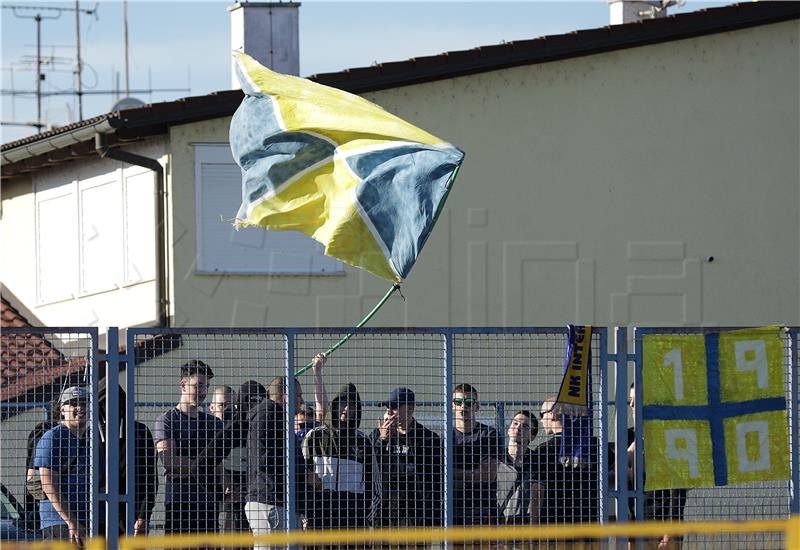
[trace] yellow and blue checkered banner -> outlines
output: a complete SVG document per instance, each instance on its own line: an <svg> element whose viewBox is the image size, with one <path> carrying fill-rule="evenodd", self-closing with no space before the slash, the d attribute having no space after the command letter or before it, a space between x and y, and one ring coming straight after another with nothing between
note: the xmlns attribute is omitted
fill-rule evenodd
<svg viewBox="0 0 800 550"><path fill-rule="evenodd" d="M778 326L698 335L675 335L647 334L643 336L643 410L646 471L645 489L712 487L761 481L790 479L787 402L785 398L783 362L784 358L783 342Z"/></svg>
<svg viewBox="0 0 800 550"><path fill-rule="evenodd" d="M272 72L244 53L237 55L237 72L245 97L231 120L230 143L233 156L242 169L242 204L237 216L237 226L252 226L275 230L299 230L324 245L326 254L390 280L400 282L406 278L431 232L464 157L463 151L358 96L304 79Z"/></svg>

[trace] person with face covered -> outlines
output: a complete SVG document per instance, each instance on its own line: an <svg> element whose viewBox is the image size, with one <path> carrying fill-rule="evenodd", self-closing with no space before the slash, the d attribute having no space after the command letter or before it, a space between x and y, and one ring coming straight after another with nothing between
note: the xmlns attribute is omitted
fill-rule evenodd
<svg viewBox="0 0 800 550"><path fill-rule="evenodd" d="M355 384L345 384L330 402L329 415L324 424L309 431L302 443L302 452L308 468L308 492L306 496L306 509L309 528L320 529L343 528L362 528L368 526L377 504L372 499L378 499L380 494L380 484L372 445L368 437L359 431L362 415L362 402Z"/></svg>
<svg viewBox="0 0 800 550"><path fill-rule="evenodd" d="M415 395L411 388L399 387L392 390L384 404L386 411L383 422L370 434L380 471L382 488L380 502L373 525L377 527L437 526L442 524L443 464L443 451L441 437L414 419Z"/></svg>

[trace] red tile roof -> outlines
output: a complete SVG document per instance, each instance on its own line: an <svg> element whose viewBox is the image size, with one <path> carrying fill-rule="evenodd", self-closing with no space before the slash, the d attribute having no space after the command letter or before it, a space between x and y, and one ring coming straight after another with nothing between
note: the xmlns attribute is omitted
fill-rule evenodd
<svg viewBox="0 0 800 550"><path fill-rule="evenodd" d="M49 401L60 389L66 376L82 374L87 364L86 357L66 356L40 333L3 330L0 334L0 402L31 401ZM28 321L4 296L0 301L0 329L31 327Z"/></svg>
<svg viewBox="0 0 800 550"><path fill-rule="evenodd" d="M43 336L55 330L44 328L36 328L29 331L0 331L0 403L25 402L44 402L52 400L69 378L73 378L72 383L78 383L88 365L87 348L83 344L71 351L82 355L69 354L69 350L60 350ZM134 348L134 363L138 364L180 347L182 343L182 336L175 334L164 334L136 341ZM33 325L3 296L0 300L0 329L25 329ZM125 346L120 346L119 353L125 354ZM8 411L2 410L2 417L7 416Z"/></svg>

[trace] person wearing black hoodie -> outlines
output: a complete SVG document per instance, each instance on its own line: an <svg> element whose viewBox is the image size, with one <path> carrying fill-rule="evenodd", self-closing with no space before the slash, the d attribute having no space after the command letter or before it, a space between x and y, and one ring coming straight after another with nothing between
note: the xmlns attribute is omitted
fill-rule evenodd
<svg viewBox="0 0 800 550"><path fill-rule="evenodd" d="M442 524L442 500L444 475L442 438L414 419L415 401L414 392L408 388L398 387L391 391L385 403L386 409L385 420L370 436L381 473L381 493L380 504L373 523L374 527L438 526Z"/></svg>
<svg viewBox="0 0 800 550"><path fill-rule="evenodd" d="M306 507L309 528L318 529L345 528L364 528L370 524L380 496L380 480L372 445L368 437L359 430L362 414L362 401L355 385L345 384L330 403L330 414L323 425L309 431L302 443L302 452L309 471Z"/></svg>

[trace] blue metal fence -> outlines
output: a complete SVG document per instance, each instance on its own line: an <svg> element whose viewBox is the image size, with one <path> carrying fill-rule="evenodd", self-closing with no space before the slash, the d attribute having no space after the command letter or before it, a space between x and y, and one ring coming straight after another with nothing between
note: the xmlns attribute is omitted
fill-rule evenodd
<svg viewBox="0 0 800 550"><path fill-rule="evenodd" d="M493 423L501 434L505 432L509 415L514 409L539 407L546 396L557 391L567 333L564 328L376 328L364 329L332 359L341 361L334 377L357 380L365 390L364 406L368 415L378 415L381 394L389 385L419 381L421 414L442 437L445 461L444 524L453 525L453 450L451 392L456 383L470 381L479 383L483 405L490 410L482 418ZM99 379L119 380L127 391L125 418L151 421L155 410L173 406L174 374L168 370L188 358L207 357L224 375L219 377L230 384L251 378L264 381L276 373L292 378L294 370L349 329L282 328L242 329L205 328L195 329L129 328L122 347L118 328L110 328L107 334L107 353L98 353L97 329L4 329L4 335L32 335L41 339L57 333L79 334L90 342L79 350L88 363L86 380L92 387L92 511L106 505L106 525L117 525L120 504L126 504L125 531L132 534L135 520L136 446L127 444L125 462L128 466L125 487L121 486L118 469L109 467L101 485L100 464L119 464L119 445L106 445L105 462L100 455ZM643 445L638 443L634 459L636 478L632 486L627 483L629 463L627 449L629 371L637 388L642 388L642 338L646 333L679 334L713 332L698 328L636 329L630 351L628 329L594 327L593 342L594 366L594 429L599 441L599 522L628 521L630 501L636 518L645 518L644 465ZM707 489L690 504L686 519L717 513L720 519L732 517L779 517L800 512L798 446L798 327L787 331L786 379L789 414L792 479L784 484L755 486L728 493ZM290 510L295 509L298 497L295 486L293 418L286 416L287 503ZM119 440L118 393L109 387L107 402L106 441ZM3 422L12 422L17 411L44 406L43 400L22 403L2 402ZM634 440L642 443L642 392L636 392L633 422ZM756 509L728 514L734 498L761 505ZM9 439L23 432L4 429L3 448L18 444ZM122 423L128 443L135 441L134 422ZM114 548L118 530L107 528L108 543ZM92 533L99 533L99 516L93 512ZM289 391L287 410L295 410L294 395ZM12 483L12 493L24 490L24 482ZM290 515L290 528L300 528L296 518ZM4 473L4 484L15 478ZM785 506L773 504L782 498ZM606 475L613 466L613 476Z"/></svg>

